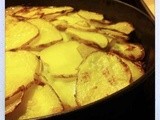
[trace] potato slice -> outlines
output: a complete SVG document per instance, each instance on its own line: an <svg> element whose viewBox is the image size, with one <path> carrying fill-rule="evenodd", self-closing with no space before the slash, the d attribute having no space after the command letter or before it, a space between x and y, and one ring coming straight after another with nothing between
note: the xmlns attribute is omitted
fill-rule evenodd
<svg viewBox="0 0 160 120"><path fill-rule="evenodd" d="M79 65L82 61L82 57L81 56L77 50L77 48L79 45L80 44L76 41L70 41L66 42L60 42L45 49L40 52L40 57L43 62L49 65L49 70L52 75L61 75L68 76L77 74L77 69Z"/></svg>
<svg viewBox="0 0 160 120"><path fill-rule="evenodd" d="M85 43L86 44L91 44L100 46L101 48L105 48L108 44L108 39L102 34L94 32L87 31L81 30L74 28L68 28L67 27L66 32L76 39L77 40L78 40Z"/></svg>
<svg viewBox="0 0 160 120"><path fill-rule="evenodd" d="M14 111L17 106L21 103L24 92L25 91L20 91L14 95L10 97L6 100L5 101L5 114L7 114Z"/></svg>
<svg viewBox="0 0 160 120"><path fill-rule="evenodd" d="M107 28L107 26L111 24L111 22L107 20L95 20L91 19L90 21L89 19L89 24L96 27L97 29L102 28Z"/></svg>
<svg viewBox="0 0 160 120"><path fill-rule="evenodd" d="M123 62L127 64L131 72L132 76L132 81L136 81L138 79L143 75L145 74L143 73L145 73L143 68L141 67L143 66L140 66L129 60L122 58L121 58Z"/></svg>
<svg viewBox="0 0 160 120"><path fill-rule="evenodd" d="M67 42L71 40L71 38L68 34L64 32L60 32L64 42Z"/></svg>
<svg viewBox="0 0 160 120"><path fill-rule="evenodd" d="M84 45L86 44L81 43L78 47L77 49L80 54L84 60L88 55L89 55L94 52L97 51L98 51L98 49L90 46Z"/></svg>
<svg viewBox="0 0 160 120"><path fill-rule="evenodd" d="M37 26L38 30L39 28L40 33L38 38L37 38L32 42L31 42L29 46L34 47L32 48L48 44L55 43L62 40L62 36L61 36L59 31L49 22L46 21L42 19L31 19L27 21L36 26Z"/></svg>
<svg viewBox="0 0 160 120"><path fill-rule="evenodd" d="M117 54L130 60L137 61L142 60L144 58L145 54L144 48L140 45L138 45L131 43L125 43L123 44L117 43L113 45L111 49L112 52L117 53Z"/></svg>
<svg viewBox="0 0 160 120"><path fill-rule="evenodd" d="M18 20L17 18L9 15L8 14L5 18L5 27L6 29L5 30L7 31L11 28L15 26L17 24Z"/></svg>
<svg viewBox="0 0 160 120"><path fill-rule="evenodd" d="M26 44L32 41L33 39L34 38L38 36L39 32L39 30L33 25L27 22L20 21L22 22L17 22L14 26L9 29L6 30L6 50L8 50L15 49L21 47Z"/></svg>
<svg viewBox="0 0 160 120"><path fill-rule="evenodd" d="M79 10L77 13L78 15L88 20L92 19L93 20L100 20L100 21L104 19L103 15L98 13L93 12L84 10Z"/></svg>
<svg viewBox="0 0 160 120"><path fill-rule="evenodd" d="M5 85L6 83L5 90L5 98L9 97L13 95L18 91L20 90L18 89L23 89L29 85L30 83L34 81L34 76L38 67L39 63L37 57L31 53L30 53L26 51L18 51L16 52L6 52L6 78Z"/></svg>
<svg viewBox="0 0 160 120"><path fill-rule="evenodd" d="M10 6L12 7L7 7L5 10L6 16L11 15L9 16L15 15L13 14L23 9L23 6Z"/></svg>
<svg viewBox="0 0 160 120"><path fill-rule="evenodd" d="M65 110L71 109L77 107L77 102L76 104L75 97L76 81L77 77L61 78L63 77L59 78L61 77L57 78L48 79L48 84L50 84L53 88L59 97L62 102L63 106L64 106Z"/></svg>
<svg viewBox="0 0 160 120"><path fill-rule="evenodd" d="M131 74L130 70L126 64L121 61L116 55L109 53L97 52L93 52L95 53L90 54L84 62L80 65L79 70L78 77L76 94L76 98L77 102L81 105L84 105L93 102L109 95L116 92L130 84Z"/></svg>
<svg viewBox="0 0 160 120"><path fill-rule="evenodd" d="M133 25L129 24L131 23L125 22L117 22L119 23L112 24L106 27L109 29L110 29L122 32L122 33L129 34L133 31L134 31L134 29Z"/></svg>
<svg viewBox="0 0 160 120"><path fill-rule="evenodd" d="M42 86L34 84L29 88L27 89L22 100L22 102L17 108L15 111L8 115L6 117L7 120L11 120L14 119L14 120L18 119L20 120L25 119L29 119L42 116L48 115L60 112L64 109L63 108L60 101L59 100L53 89L50 86L46 85Z"/></svg>

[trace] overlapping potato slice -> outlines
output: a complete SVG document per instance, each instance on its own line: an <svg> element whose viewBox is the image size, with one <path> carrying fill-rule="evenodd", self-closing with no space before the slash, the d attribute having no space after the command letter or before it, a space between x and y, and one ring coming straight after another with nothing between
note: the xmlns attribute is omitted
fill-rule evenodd
<svg viewBox="0 0 160 120"><path fill-rule="evenodd" d="M15 120L20 119L18 120L34 118L38 117L52 114L60 112L64 109L63 108L60 101L59 100L53 89L48 85L47 84L43 86L37 85L38 84L33 84L31 87L26 90L24 96L22 100L22 102L13 112L8 115L7 115L6 119L9 120Z"/></svg>
<svg viewBox="0 0 160 120"><path fill-rule="evenodd" d="M144 58L145 53L144 48L140 45L135 44L131 43L126 43L122 44L118 43L116 43L112 46L111 51L118 54L119 54L119 55L124 57L130 60L136 61L141 60Z"/></svg>
<svg viewBox="0 0 160 120"><path fill-rule="evenodd" d="M66 32L76 39L77 40L81 42L84 42L86 44L97 45L102 48L105 48L108 44L108 39L102 34L94 32L87 31L74 28L68 28L67 27Z"/></svg>
<svg viewBox="0 0 160 120"><path fill-rule="evenodd" d="M10 6L12 7L7 7L5 11L7 17L7 15L13 16L11 15L13 15L17 12L23 9L25 7L21 6Z"/></svg>
<svg viewBox="0 0 160 120"><path fill-rule="evenodd" d="M89 19L96 20L103 20L104 18L102 14L97 13L89 11L83 10L79 10L77 13L78 15L86 19L91 20Z"/></svg>
<svg viewBox="0 0 160 120"><path fill-rule="evenodd" d="M60 77L56 78L48 79L48 84L50 84L53 88L59 97L65 109L65 110L77 107L77 104L75 100L76 82L77 77L71 77L65 78Z"/></svg>
<svg viewBox="0 0 160 120"><path fill-rule="evenodd" d="M131 73L127 65L119 59L116 55L109 53L97 52L93 52L95 53L90 54L86 59L80 66L79 69L77 85L76 94L76 98L77 102L81 105L84 105L93 102L111 94L129 85L131 77Z"/></svg>
<svg viewBox="0 0 160 120"><path fill-rule="evenodd" d="M6 100L5 101L5 114L7 114L15 110L16 107L21 103L24 92L25 91L20 91L14 95L10 97Z"/></svg>
<svg viewBox="0 0 160 120"><path fill-rule="evenodd" d="M131 72L132 76L132 81L136 81L138 79L143 75L145 74L143 73L145 73L143 68L141 68L143 67L129 60L122 58L121 58L123 62L127 64Z"/></svg>
<svg viewBox="0 0 160 120"><path fill-rule="evenodd" d="M30 53L26 51L19 51L15 52L6 52L6 71L5 92L5 98L7 98L15 94L19 89L23 89L29 85L30 83L34 81L34 77L37 69L38 69L39 63L37 57L31 53Z"/></svg>
<svg viewBox="0 0 160 120"><path fill-rule="evenodd" d="M98 51L98 49L90 46L84 45L86 44L81 43L78 47L77 49L80 54L84 60L88 55L89 55L94 52L97 51Z"/></svg>
<svg viewBox="0 0 160 120"><path fill-rule="evenodd" d="M31 19L27 21L34 25L38 28L40 32L39 36L35 39L34 40L34 41L29 44L29 46L34 48L35 47L36 47L48 44L55 43L58 41L62 40L62 36L61 36L59 31L49 22L42 19Z"/></svg>
<svg viewBox="0 0 160 120"><path fill-rule="evenodd" d="M134 29L133 25L129 24L131 23L125 22L117 22L119 23L112 24L106 27L109 29L110 29L122 32L122 33L129 34L133 31L134 31Z"/></svg>
<svg viewBox="0 0 160 120"><path fill-rule="evenodd" d="M18 21L19 20L15 17L8 15L6 15L5 20L5 28L7 32L10 28L14 27L14 25L16 25Z"/></svg>
<svg viewBox="0 0 160 120"><path fill-rule="evenodd" d="M21 47L26 44L32 41L33 39L34 38L38 36L39 32L39 30L33 25L27 22L21 21L20 22L16 22L16 24L11 26L10 28L6 30L6 50L16 49L17 48Z"/></svg>
<svg viewBox="0 0 160 120"><path fill-rule="evenodd" d="M49 70L52 75L65 75L63 76L73 75L77 74L77 69L79 65L82 61L82 57L81 56L77 50L77 48L79 45L80 44L76 41L69 41L67 42L60 42L45 49L40 52L40 57L43 62L49 65Z"/></svg>
<svg viewBox="0 0 160 120"><path fill-rule="evenodd" d="M107 26L111 24L111 22L107 20L97 20L91 19L90 21L89 19L89 24L95 26L97 29L102 28L107 28Z"/></svg>

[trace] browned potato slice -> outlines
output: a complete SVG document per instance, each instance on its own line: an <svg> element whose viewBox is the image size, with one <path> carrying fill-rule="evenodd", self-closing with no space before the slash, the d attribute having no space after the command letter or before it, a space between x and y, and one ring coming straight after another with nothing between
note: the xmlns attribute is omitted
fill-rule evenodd
<svg viewBox="0 0 160 120"><path fill-rule="evenodd" d="M113 45L111 49L112 52L119 54L119 55L124 57L130 60L136 61L141 60L144 58L145 53L144 48L140 45L138 45L130 43L125 43L123 44L117 43Z"/></svg>
<svg viewBox="0 0 160 120"><path fill-rule="evenodd" d="M77 77L61 78L63 77L59 78L61 77L57 78L48 79L48 83L51 85L59 97L62 102L63 105L65 109L69 109L73 108L77 106L77 104L75 100L75 92L76 86L75 88L76 82Z"/></svg>
<svg viewBox="0 0 160 120"><path fill-rule="evenodd" d="M82 43L78 46L78 48L77 49L80 54L84 60L88 55L90 55L92 53L96 51L97 51L99 50L93 47L89 46L88 46Z"/></svg>
<svg viewBox="0 0 160 120"><path fill-rule="evenodd" d="M41 8L41 13L46 14L44 15L49 14L59 13L63 13L66 12L64 13L70 12L74 10L73 8L69 6L65 6L61 7L49 6L51 7L45 7Z"/></svg>
<svg viewBox="0 0 160 120"><path fill-rule="evenodd" d="M77 69L82 60L82 58L78 51L77 50L78 45L79 47L79 43L76 41L70 41L66 42L60 42L45 49L40 52L40 57L43 62L49 65L49 69L51 74L54 75L67 75L65 76L71 75L75 75L77 73Z"/></svg>
<svg viewBox="0 0 160 120"><path fill-rule="evenodd" d="M22 7L24 8L20 10L16 12L15 12L14 16L15 16L21 19L28 19L35 18L39 18L43 15L40 13L40 8L36 7Z"/></svg>
<svg viewBox="0 0 160 120"><path fill-rule="evenodd" d="M63 13L52 13L54 14L50 13L52 14L47 14L42 16L41 18L45 20L50 22L54 20L59 16L63 15L65 13L61 14Z"/></svg>
<svg viewBox="0 0 160 120"><path fill-rule="evenodd" d="M123 62L127 64L131 72L132 76L132 81L136 81L138 79L143 75L145 74L143 73L145 73L143 68L141 67L143 66L138 65L133 62L123 58L121 58Z"/></svg>
<svg viewBox="0 0 160 120"><path fill-rule="evenodd" d="M111 53L95 52L91 54L90 54L82 64L80 65L79 70L78 77L76 94L76 98L77 102L81 105L84 105L93 102L109 95L116 92L121 89L129 85L131 78L131 74L130 70L126 64L121 61L117 56Z"/></svg>
<svg viewBox="0 0 160 120"><path fill-rule="evenodd" d="M105 48L108 44L108 40L104 35L99 33L93 32L82 30L81 30L74 28L68 28L67 27L66 32L76 39L77 40L78 40L85 43L86 44L91 44L100 46L101 48Z"/></svg>
<svg viewBox="0 0 160 120"><path fill-rule="evenodd" d="M78 15L88 20L92 19L93 20L99 20L100 21L104 19L103 15L98 13L92 12L91 11L79 10L77 13Z"/></svg>
<svg viewBox="0 0 160 120"><path fill-rule="evenodd" d="M13 7L14 6L8 7L7 7L5 11L7 12L5 12L7 16L8 15L12 15L11 16L15 13L23 9L23 6L15 6Z"/></svg>
<svg viewBox="0 0 160 120"><path fill-rule="evenodd" d="M51 21L51 25L52 24L60 31L65 31L68 26L68 25L67 21L63 20L53 20L55 21Z"/></svg>
<svg viewBox="0 0 160 120"><path fill-rule="evenodd" d="M17 48L21 47L26 44L32 41L33 39L33 38L37 37L37 36L39 33L38 28L33 25L27 22L20 21L22 22L17 22L14 26L9 28L9 29L6 30L6 50L16 49Z"/></svg>
<svg viewBox="0 0 160 120"><path fill-rule="evenodd" d="M29 88L27 89L25 93L21 103L15 110L15 111L8 115L6 117L7 120L17 120L28 119L43 116L52 114L60 112L64 109L63 108L60 101L59 100L53 89L50 86L46 85L42 86L34 84Z"/></svg>
<svg viewBox="0 0 160 120"><path fill-rule="evenodd" d="M134 31L134 28L130 23L126 22L117 22L119 23L109 25L109 26L106 27L109 29L110 29L122 32L122 33L129 34L133 31Z"/></svg>
<svg viewBox="0 0 160 120"><path fill-rule="evenodd" d="M32 48L48 44L55 43L62 40L62 36L61 36L59 31L49 22L46 21L42 19L31 19L27 21L34 25L38 27L36 28L38 28L40 32L39 37L38 36L35 40L34 38L34 41L29 44L29 46L34 47Z"/></svg>
<svg viewBox="0 0 160 120"><path fill-rule="evenodd" d="M16 92L20 90L18 89L24 89L24 87L27 87L30 83L34 81L34 76L38 68L39 64L38 60L36 56L26 51L18 51L16 52L6 52L6 71L5 92L5 96L6 98L11 96Z"/></svg>
<svg viewBox="0 0 160 120"><path fill-rule="evenodd" d="M107 20L100 20L102 21L98 20L92 20L92 18L89 22L89 24L95 26L97 28L107 28L107 26L111 24L111 22Z"/></svg>
<svg viewBox="0 0 160 120"><path fill-rule="evenodd" d="M24 92L25 91L20 91L14 95L10 97L6 100L5 101L5 114L7 114L14 111L17 106L21 103Z"/></svg>

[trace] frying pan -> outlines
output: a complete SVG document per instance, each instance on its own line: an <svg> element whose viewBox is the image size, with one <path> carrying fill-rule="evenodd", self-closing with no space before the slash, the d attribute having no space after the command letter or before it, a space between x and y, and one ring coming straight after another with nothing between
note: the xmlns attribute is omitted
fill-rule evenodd
<svg viewBox="0 0 160 120"><path fill-rule="evenodd" d="M125 116L131 116L126 119L134 119L135 115L132 110L136 108L135 102L139 100L144 97L149 96L149 98L154 97L154 92L153 88L154 84L155 54L155 28L154 21L149 17L139 10L125 3L115 0L6 0L6 7L18 5L35 6L67 6L65 5L71 6L76 9L82 9L102 13L106 19L116 22L123 21L127 21L133 24L136 30L131 35L132 42L139 42L144 46L146 54L144 59L145 65L145 69L146 73L140 78L135 82L123 89L113 94L95 102L81 107L76 109L52 115L44 116L35 119L55 119L64 120L64 119L68 120L101 119L115 119L120 118L118 119L123 119L122 115L129 114ZM141 103L137 105L145 104L142 100ZM152 88L152 92L148 91ZM136 113L140 115L142 113Z"/></svg>

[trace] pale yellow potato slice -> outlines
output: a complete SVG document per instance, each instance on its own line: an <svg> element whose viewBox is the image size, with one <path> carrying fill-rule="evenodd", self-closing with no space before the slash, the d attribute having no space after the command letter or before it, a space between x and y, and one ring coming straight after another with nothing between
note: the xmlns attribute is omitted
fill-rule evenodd
<svg viewBox="0 0 160 120"><path fill-rule="evenodd" d="M145 74L144 69L143 70L142 66L138 65L131 61L123 58L121 58L123 62L127 64L131 72L132 76L132 81L135 81Z"/></svg>
<svg viewBox="0 0 160 120"><path fill-rule="evenodd" d="M77 107L77 104L75 100L75 96L76 82L77 77L61 78L63 77L55 78L52 77L52 79L48 79L48 84L50 84L55 91L59 97L65 109L65 110L70 109Z"/></svg>
<svg viewBox="0 0 160 120"><path fill-rule="evenodd" d="M111 47L111 51L117 54L130 60L137 61L142 60L144 58L145 54L144 48L140 45L135 44L131 43L126 43L122 44L118 43L116 43Z"/></svg>
<svg viewBox="0 0 160 120"><path fill-rule="evenodd" d="M67 42L60 42L45 49L40 52L40 57L43 62L47 64L48 64L50 73L53 75L61 75L68 76L77 74L77 69L79 65L82 61L82 58L80 54L77 50L77 48L79 45L80 44L76 41L69 41Z"/></svg>
<svg viewBox="0 0 160 120"><path fill-rule="evenodd" d="M16 120L29 119L38 117L48 115L57 113L63 111L63 108L60 101L52 88L48 85L41 86L39 85L33 84L31 87L26 90L23 98L21 103L12 113L7 115L6 118L6 120Z"/></svg>
<svg viewBox="0 0 160 120"><path fill-rule="evenodd" d="M15 17L8 15L6 15L5 18L5 30L7 31L11 28L15 26L13 25L16 25L18 21L19 20Z"/></svg>
<svg viewBox="0 0 160 120"><path fill-rule="evenodd" d="M90 46L88 46L85 44L81 43L78 47L77 49L80 54L84 60L88 55L89 55L94 52L97 51L98 51L98 49Z"/></svg>
<svg viewBox="0 0 160 120"><path fill-rule="evenodd" d="M84 42L86 44L97 45L102 48L103 48L107 47L108 43L108 39L102 34L94 32L87 31L74 28L68 28L67 27L66 32L76 39L77 40L81 41L79 42Z"/></svg>
<svg viewBox="0 0 160 120"><path fill-rule="evenodd" d="M30 83L34 81L34 77L39 65L39 62L36 56L29 52L25 51L18 51L16 52L6 52L6 73L5 90L5 98L9 97L16 93L20 89L25 89Z"/></svg>
<svg viewBox="0 0 160 120"><path fill-rule="evenodd" d="M79 10L77 13L78 15L88 20L92 19L93 20L100 20L100 21L104 19L103 15L98 13L93 12L84 10Z"/></svg>
<svg viewBox="0 0 160 120"><path fill-rule="evenodd" d="M89 19L89 24L93 26L94 26L99 29L100 28L107 28L107 26L111 24L111 22L107 20L95 20L91 19L90 21Z"/></svg>
<svg viewBox="0 0 160 120"><path fill-rule="evenodd" d="M79 69L77 85L76 93L76 99L79 105L85 105L92 102L96 101L102 98L112 94L127 86L128 85L129 85L131 78L131 74L130 70L127 65L123 62L122 62L120 58L119 58L115 55L111 53L95 52L91 54L86 58L86 60L80 65Z"/></svg>
<svg viewBox="0 0 160 120"><path fill-rule="evenodd" d="M64 42L67 42L71 40L71 37L65 32L60 32Z"/></svg>
<svg viewBox="0 0 160 120"><path fill-rule="evenodd" d="M119 31L126 34L130 34L133 30L134 32L134 28L133 25L129 24L131 23L125 22L117 22L119 23L112 24L106 27L106 28L114 30Z"/></svg>
<svg viewBox="0 0 160 120"><path fill-rule="evenodd" d="M40 31L39 36L38 38L34 39L34 41L29 44L29 46L34 48L35 47L36 47L52 43L56 43L58 41L62 40L62 36L61 36L59 31L49 22L42 19L31 19L27 21L29 22L37 27L39 30Z"/></svg>
<svg viewBox="0 0 160 120"><path fill-rule="evenodd" d="M14 26L9 28L10 29L6 29L6 50L9 50L19 48L28 43L32 41L33 39L34 38L38 36L39 32L39 30L33 25L27 22L19 21L21 22L17 22Z"/></svg>
<svg viewBox="0 0 160 120"><path fill-rule="evenodd" d="M5 101L5 114L7 114L13 112L20 103L21 103L24 92L25 91L20 91L14 95L10 97L6 100Z"/></svg>

